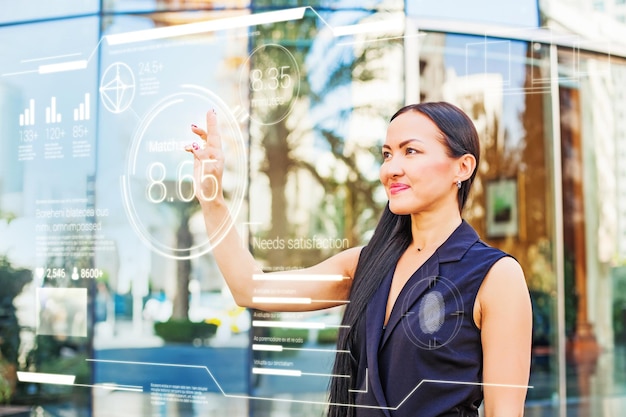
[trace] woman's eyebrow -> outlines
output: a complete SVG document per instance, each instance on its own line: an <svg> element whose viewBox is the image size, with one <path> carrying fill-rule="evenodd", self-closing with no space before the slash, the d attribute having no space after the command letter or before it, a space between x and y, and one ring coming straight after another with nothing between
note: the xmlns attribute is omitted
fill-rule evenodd
<svg viewBox="0 0 626 417"><path fill-rule="evenodd" d="M419 141L421 140L414 138L411 139L408 139L401 142L398 146L400 148L401 148L412 142ZM391 149L390 145L384 144L383 143L382 148L387 149Z"/></svg>

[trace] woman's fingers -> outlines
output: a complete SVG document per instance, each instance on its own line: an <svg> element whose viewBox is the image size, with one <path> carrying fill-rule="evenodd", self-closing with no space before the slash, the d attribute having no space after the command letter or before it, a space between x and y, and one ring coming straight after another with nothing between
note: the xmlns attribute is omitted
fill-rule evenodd
<svg viewBox="0 0 626 417"><path fill-rule="evenodd" d="M207 137L207 133L202 129L197 126L198 125L192 124L191 127L192 132L199 136L202 140L203 141L205 141Z"/></svg>
<svg viewBox="0 0 626 417"><path fill-rule="evenodd" d="M200 150L200 145L196 142L191 143L193 144L187 145L186 145L184 149L188 152L193 154L194 156L194 158L199 159L199 157L196 152Z"/></svg>
<svg viewBox="0 0 626 417"><path fill-rule="evenodd" d="M209 110L206 115L206 131L193 124L191 126L192 132L199 136L203 143L199 144L195 141L191 146L196 150L205 148L204 143L206 141L206 145L214 149L221 149L221 138L215 110ZM191 149L187 149L185 150L191 151Z"/></svg>
<svg viewBox="0 0 626 417"><path fill-rule="evenodd" d="M206 131L192 124L191 129L201 140L185 146L185 150L194 155L194 175L196 186L196 195L200 202L209 202L222 197L221 183L224 158L221 146L221 140L215 111L211 110L206 113Z"/></svg>
<svg viewBox="0 0 626 417"><path fill-rule="evenodd" d="M207 129L205 138L207 145L213 148L217 149L221 149L221 138L220 134L217 120L217 116L215 110L209 110L206 115L206 121Z"/></svg>

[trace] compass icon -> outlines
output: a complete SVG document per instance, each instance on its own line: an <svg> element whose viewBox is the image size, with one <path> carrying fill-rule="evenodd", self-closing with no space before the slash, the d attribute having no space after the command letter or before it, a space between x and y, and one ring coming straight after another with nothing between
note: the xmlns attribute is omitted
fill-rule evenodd
<svg viewBox="0 0 626 417"><path fill-rule="evenodd" d="M106 109L113 113L120 113L126 110L131 104L133 100L135 92L135 79L132 71L129 66L121 62L117 62L109 66L104 73L102 77L99 90L102 102Z"/></svg>

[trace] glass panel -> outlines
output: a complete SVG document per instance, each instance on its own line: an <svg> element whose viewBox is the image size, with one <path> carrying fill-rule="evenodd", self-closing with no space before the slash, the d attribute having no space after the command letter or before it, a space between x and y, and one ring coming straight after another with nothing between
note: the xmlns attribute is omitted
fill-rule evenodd
<svg viewBox="0 0 626 417"><path fill-rule="evenodd" d="M477 126L481 139L481 161L477 178L464 215L487 242L512 254L520 263L525 271L533 303L534 317L533 355L530 385L534 388L528 390L527 410L530 414L550 411L551 401L558 393L558 383L556 297L557 279L554 249L556 240L553 227L555 220L552 168L551 103L548 50L540 45L533 45L523 42L455 35L428 34L420 39L420 96L423 101L445 100L456 103L469 114Z"/></svg>
<svg viewBox="0 0 626 417"><path fill-rule="evenodd" d="M100 0L62 0L51 2L44 0L26 0L20 1L4 0L0 0L0 24L14 23L21 22L72 16L79 16L89 14L98 13L100 9ZM71 45L74 40L69 38L58 38L63 40L62 44Z"/></svg>
<svg viewBox="0 0 626 417"><path fill-rule="evenodd" d="M623 180L625 173L619 162L625 151L626 132L623 128L626 67L625 61L606 56L574 53L570 50L562 49L559 54L559 72L563 166L565 259L566 263L566 292L576 296L566 298L566 328L568 340L568 401L585 415L607 416L624 405L623 398L626 393L626 373L623 368L624 346L623 338L624 298L620 289L623 285L623 265L626 258L624 196Z"/></svg>
<svg viewBox="0 0 626 417"><path fill-rule="evenodd" d="M455 102L469 113L480 130L484 157L465 216L488 242L513 254L525 268L534 306L533 357L527 415L555 415L559 399L557 348L557 274L564 271L568 360L568 411L601 416L617 415L626 393L625 353L626 287L626 206L623 187L626 173L616 157L626 156L625 110L626 61L562 50L559 57L559 97L552 97L547 47L508 40L429 33L402 40L404 19L401 13L378 13L351 2L323 2L299 10L300 2L255 2L255 12L271 6L276 19L262 25L250 17L249 2L222 2L220 10L77 18L0 27L0 277L0 404L11 403L10 412L37 414L194 416L199 415L320 415L324 406L340 309L295 315L249 311L236 307L211 256L211 247L193 198L189 155L180 149L194 139L188 125L203 123L206 109L217 109L229 157L227 190L235 224L265 270L290 270L314 263L341 249L366 242L385 198L378 184L378 154L388 118L406 97ZM559 99L561 114L564 213L554 212L551 102ZM4 6L0 24L66 15L69 7L55 3L55 10L27 2L27 6ZM154 11L214 8L215 2L108 2L114 11ZM557 272L555 223L564 215L565 270ZM97 13L98 3L72 4L71 15ZM251 346L279 339L284 349L280 352ZM297 328L275 330L276 321L295 323ZM403 68L420 68L418 81ZM284 374L301 372L297 385ZM399 11L400 2L384 6Z"/></svg>
<svg viewBox="0 0 626 417"><path fill-rule="evenodd" d="M103 11L108 12L122 12L131 13L154 12L158 11L161 12L188 10L196 11L203 10L245 9L250 6L250 0L222 0L220 1L206 0L113 0L103 2Z"/></svg>
<svg viewBox="0 0 626 417"><path fill-rule="evenodd" d="M513 2L503 2L496 0L485 0L469 2L456 2L444 1L434 2L423 0L406 2L408 15L418 18L427 19L440 19L446 21L458 21L472 23L486 23L516 27L530 28L539 26L538 4L534 1L528 0Z"/></svg>
<svg viewBox="0 0 626 417"><path fill-rule="evenodd" d="M94 371L87 360L91 358L93 327L92 304L96 280L85 279L84 273L94 269L91 239L98 231L94 202L94 183L96 148L97 92L99 18L90 17L0 28L0 53L3 57L0 67L0 147L0 288L0 363L7 361L12 365L8 373L0 369L0 403L7 401L7 393L12 391L11 404L35 404L54 414L67 406L83 410L88 408L90 390L81 386L91 384ZM43 374L55 374L51 384L40 384L35 380ZM6 391L4 375L8 375L12 390ZM60 43L51 33L65 41ZM72 378L72 384L63 378Z"/></svg>
<svg viewBox="0 0 626 417"><path fill-rule="evenodd" d="M623 6L625 0L579 0L575 1L563 0L540 0L538 4L541 11L541 25L557 32L566 32L581 36L575 41L582 48L610 50L613 42L620 42L626 27L624 20L626 10ZM598 30L589 30L595 26Z"/></svg>
<svg viewBox="0 0 626 417"><path fill-rule="evenodd" d="M323 13L321 19L317 12L308 11L298 24L288 22L259 27L250 56L250 119L251 147L250 222L251 249L266 271L290 270L312 265L343 249L365 243L371 233L386 199L379 185L377 156L386 130L386 121L402 103L402 46L403 16L359 11ZM267 313L253 311L252 342L262 347L284 346L282 351L253 350L253 373L252 398L272 398L280 401L251 401L254 415L321 415L326 407L328 385L331 378L337 332L342 310L338 308L310 313ZM292 377L281 375L280 371L303 372L296 382ZM294 328L274 328L275 323L293 323ZM281 296L290 297L290 284L287 280ZM343 35L330 29L344 27Z"/></svg>
<svg viewBox="0 0 626 417"><path fill-rule="evenodd" d="M94 412L121 415L132 406L134 415L183 416L222 414L246 415L249 371L248 345L249 313L235 304L210 253L229 227L242 227L247 217L246 195L248 134L244 128L248 110L246 61L250 32L248 12L234 14L226 11L212 14L160 14L138 17L128 16L114 17L109 21L100 47L101 63L98 137L100 145L97 157L97 207L102 213L103 230L98 235L97 269L105 273L99 293L102 314L94 335L94 383L126 388L94 393ZM233 222L208 239L194 194L193 160L183 147L198 139L191 131L191 124L204 125L206 112L211 108L219 115L224 151L229 157L225 176L230 179L224 186Z"/></svg>
<svg viewBox="0 0 626 417"><path fill-rule="evenodd" d="M310 9L281 10L262 25L247 12L108 16L104 21L104 37L98 39L98 18L13 26L0 29L2 53L2 103L0 173L0 279L14 285L2 298L2 324L3 383L11 387L10 401L23 413L33 408L40 416L65 411L82 415L184 416L205 415L322 412L326 394L339 311L297 316L265 316L236 307L211 255L212 245L224 235L206 236L193 194L190 157L182 147L195 139L189 124L203 124L206 110L217 109L228 159L226 189L235 227L250 238L250 246L267 270L297 268L367 239L385 199L378 186L377 157L390 113L403 103L402 13L378 15L365 10L321 15ZM263 354L249 348L267 335L280 338L284 353ZM268 332L267 320L308 323L311 328ZM65 45L52 36L32 37L34 31L75 39ZM304 373L298 385L277 370ZM28 47L14 48L13 39L28 41Z"/></svg>
<svg viewBox="0 0 626 417"><path fill-rule="evenodd" d="M113 0L104 3L104 11L127 12L133 13L144 12L186 10L212 10L252 8L256 11L265 10L280 10L284 8L309 7L320 12L332 10L371 10L380 9L398 11L403 10L403 0L384 1L377 0L366 3L356 0L344 0L340 2L329 0L304 1L300 0L224 0L220 1L206 0L184 0L180 1L164 0Z"/></svg>
<svg viewBox="0 0 626 417"><path fill-rule="evenodd" d="M366 2L355 0L343 0L339 1L333 0L315 0L311 1L295 0L253 0L252 2L254 9L271 9L297 7L303 6L310 7L318 12L338 10L355 10L360 11L367 10L394 11L402 11L405 3L401 0L374 0Z"/></svg>

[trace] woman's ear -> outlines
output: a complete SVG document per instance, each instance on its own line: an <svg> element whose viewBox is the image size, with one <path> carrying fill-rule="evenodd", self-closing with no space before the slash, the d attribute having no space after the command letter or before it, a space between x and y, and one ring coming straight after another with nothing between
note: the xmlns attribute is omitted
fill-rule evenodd
<svg viewBox="0 0 626 417"><path fill-rule="evenodd" d="M458 168L457 173L458 179L462 182L470 178L476 168L476 160L474 156L470 154L465 154L458 159Z"/></svg>

